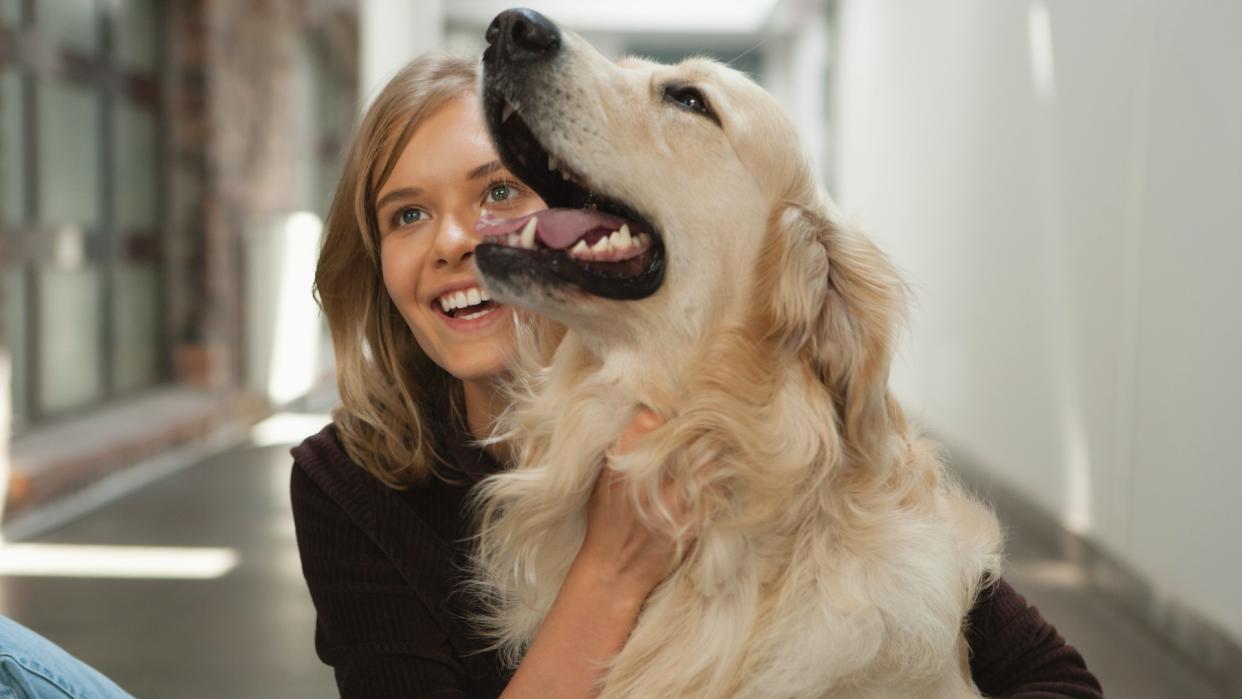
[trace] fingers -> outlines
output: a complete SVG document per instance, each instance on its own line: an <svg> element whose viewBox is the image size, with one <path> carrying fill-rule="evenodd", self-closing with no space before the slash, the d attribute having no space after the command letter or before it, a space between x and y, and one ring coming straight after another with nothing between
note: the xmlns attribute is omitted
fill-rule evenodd
<svg viewBox="0 0 1242 699"><path fill-rule="evenodd" d="M618 442L617 454L626 454L633 451L642 438L662 425L665 421L654 412L645 408L640 410L632 420Z"/></svg>

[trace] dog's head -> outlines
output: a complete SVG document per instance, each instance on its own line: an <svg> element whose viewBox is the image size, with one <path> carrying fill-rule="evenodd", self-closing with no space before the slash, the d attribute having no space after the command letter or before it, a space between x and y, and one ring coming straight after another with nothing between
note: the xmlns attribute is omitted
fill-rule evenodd
<svg viewBox="0 0 1242 699"><path fill-rule="evenodd" d="M765 344L816 371L841 402L837 406L846 428L864 413L883 415L891 333L901 302L900 284L882 255L864 238L836 224L791 121L772 97L742 74L709 59L692 59L671 67L628 57L615 65L579 37L530 10L510 10L499 15L488 30L482 84L485 116L503 162L546 201L551 209L521 219L480 222L485 241L476 250L477 265L486 284L500 300L535 309L596 340L613 343L661 341L693 344L724 324L757 326ZM869 395L870 410L845 404ZM657 351L682 352L677 343Z"/></svg>
<svg viewBox="0 0 1242 699"><path fill-rule="evenodd" d="M477 262L488 284L506 300L533 307L570 325L591 327L613 302L666 298L673 309L719 305L703 295L734 287L744 278L761 242L753 233L763 229L786 155L768 147L774 119L790 132L779 109L763 91L741 75L705 59L668 67L632 58L615 65L578 37L530 10L511 10L499 16L488 31L489 47L484 56L484 104L490 130L505 163L552 207L531 217L480 226L491 245L480 245ZM724 274L728 279L703 277Z"/></svg>

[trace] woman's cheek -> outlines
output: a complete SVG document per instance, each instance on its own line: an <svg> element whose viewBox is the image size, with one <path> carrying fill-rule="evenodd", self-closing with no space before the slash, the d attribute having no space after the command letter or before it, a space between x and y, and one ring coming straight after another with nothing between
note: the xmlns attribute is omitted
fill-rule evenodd
<svg viewBox="0 0 1242 699"><path fill-rule="evenodd" d="M416 239L412 236L396 236L390 235L381 243L381 264L383 280L389 295L396 304L402 305L416 300L422 263L426 255L422 241Z"/></svg>

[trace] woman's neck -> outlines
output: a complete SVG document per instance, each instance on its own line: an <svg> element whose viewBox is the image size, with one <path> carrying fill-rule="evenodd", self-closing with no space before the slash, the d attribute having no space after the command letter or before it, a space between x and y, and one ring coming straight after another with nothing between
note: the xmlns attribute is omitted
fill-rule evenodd
<svg viewBox="0 0 1242 699"><path fill-rule="evenodd" d="M471 435L476 439L485 439L491 436L496 419L505 407L497 381L489 377L477 380L462 380L466 417L466 425ZM494 457L499 459L508 455L501 445L489 444L484 448Z"/></svg>

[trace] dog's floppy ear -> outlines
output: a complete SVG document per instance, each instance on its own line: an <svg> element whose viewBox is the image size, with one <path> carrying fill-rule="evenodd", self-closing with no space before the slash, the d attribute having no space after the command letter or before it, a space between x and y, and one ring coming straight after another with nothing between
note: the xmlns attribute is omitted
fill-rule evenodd
<svg viewBox="0 0 1242 699"><path fill-rule="evenodd" d="M888 259L863 235L835 222L826 211L787 203L774 212L766 248L760 260L768 268L760 270L760 279L771 286L768 290L771 337L815 372L832 396L846 448L856 460L872 463L884 458L883 448L893 429L904 421L888 395L887 384L895 337L904 308L904 286Z"/></svg>

